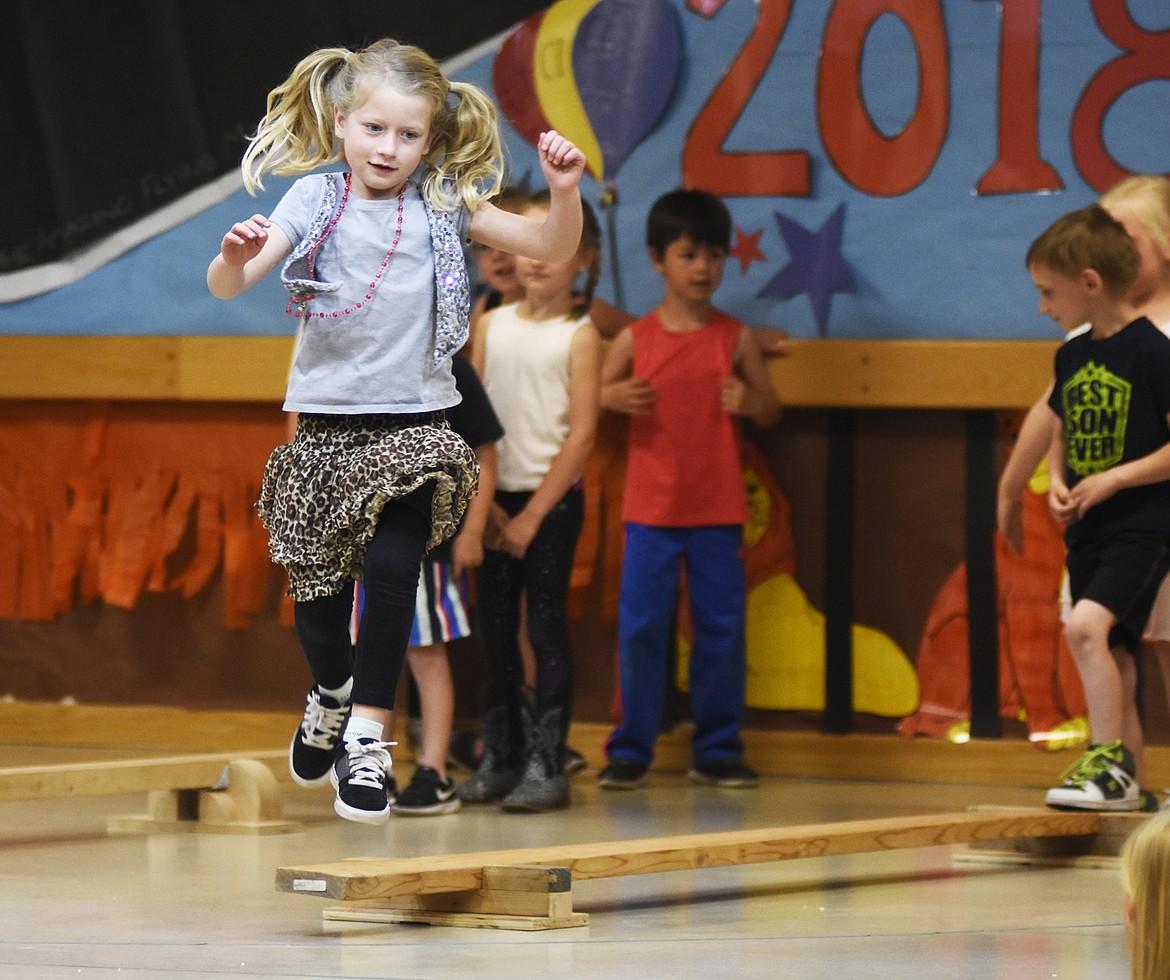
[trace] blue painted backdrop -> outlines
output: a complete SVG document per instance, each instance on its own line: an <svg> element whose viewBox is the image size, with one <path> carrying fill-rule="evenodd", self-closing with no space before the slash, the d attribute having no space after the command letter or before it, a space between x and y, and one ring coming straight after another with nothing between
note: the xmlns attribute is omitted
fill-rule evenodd
<svg viewBox="0 0 1170 980"><path fill-rule="evenodd" d="M659 300L659 285L643 252L645 211L655 196L684 182L719 190L733 212L737 242L716 301L749 323L780 325L801 338L1054 338L1053 324L1040 316L1021 260L1029 241L1060 214L1090 202L1117 172L1170 172L1170 5L1164 0L686 0L563 0L550 14L562 35L540 35L541 24L529 23L505 47L511 96L533 86L529 108L580 138L584 127L610 157L592 162L606 180L586 176L582 191L615 231L624 306L642 314ZM271 209L288 182L272 178L267 193L254 201L241 191L66 287L0 307L0 332L28 334L287 334L293 327L274 279L229 304L211 299L203 283L206 266L232 220ZM505 126L513 176L539 184L534 152L522 133ZM493 88L494 51L451 70L456 77ZM775 183L789 166L808 183L779 193L740 193L746 185ZM979 187L998 160L1005 187L993 193ZM652 13L658 20L651 45L636 25ZM601 293L616 296L608 260ZM616 204L601 206L606 189L616 189ZM1005 63L1011 77L1002 91L999 72Z"/></svg>

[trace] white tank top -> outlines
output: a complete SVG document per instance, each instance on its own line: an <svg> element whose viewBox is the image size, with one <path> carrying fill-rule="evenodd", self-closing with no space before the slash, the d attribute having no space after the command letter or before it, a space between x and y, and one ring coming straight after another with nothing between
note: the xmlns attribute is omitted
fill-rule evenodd
<svg viewBox="0 0 1170 980"><path fill-rule="evenodd" d="M506 491L532 491L538 488L565 439L569 428L569 350L575 332L590 321L586 318L561 317L542 321L528 321L517 315L518 303L494 309L485 336L484 386L505 433L498 445L498 467L497 488Z"/></svg>

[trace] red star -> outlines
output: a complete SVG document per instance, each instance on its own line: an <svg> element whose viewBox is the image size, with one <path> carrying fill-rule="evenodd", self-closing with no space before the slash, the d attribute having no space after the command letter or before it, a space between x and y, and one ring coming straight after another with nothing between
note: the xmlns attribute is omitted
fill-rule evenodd
<svg viewBox="0 0 1170 980"><path fill-rule="evenodd" d="M759 241L763 232L762 228L750 234L747 233L737 226L734 228L735 242L729 253L738 258L741 266L741 274L746 274L753 261L764 261L766 257L759 248Z"/></svg>

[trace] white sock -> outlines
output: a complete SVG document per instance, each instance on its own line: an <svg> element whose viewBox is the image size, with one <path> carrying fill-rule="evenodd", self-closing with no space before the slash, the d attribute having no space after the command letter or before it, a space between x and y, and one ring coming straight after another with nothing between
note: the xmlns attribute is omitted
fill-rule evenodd
<svg viewBox="0 0 1170 980"><path fill-rule="evenodd" d="M354 678L350 677L343 686L337 689L329 689L322 686L318 685L320 692L332 698L342 705L348 704L352 691Z"/></svg>
<svg viewBox="0 0 1170 980"><path fill-rule="evenodd" d="M364 738L382 742L383 725L374 720L366 718L351 716L344 737L346 742Z"/></svg>

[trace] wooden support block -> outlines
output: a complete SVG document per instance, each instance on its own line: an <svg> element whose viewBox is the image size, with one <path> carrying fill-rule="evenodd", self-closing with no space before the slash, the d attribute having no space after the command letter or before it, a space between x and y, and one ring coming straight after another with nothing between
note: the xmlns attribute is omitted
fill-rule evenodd
<svg viewBox="0 0 1170 980"><path fill-rule="evenodd" d="M282 820L280 788L274 775L266 765L255 760L241 759L229 762L213 786L205 789L178 789L155 791L148 794L148 812L143 815L110 817L106 825L110 833L191 832L270 834L296 832L302 828L298 823Z"/></svg>
<svg viewBox="0 0 1170 980"><path fill-rule="evenodd" d="M378 922L407 922L530 931L582 926L588 923L588 914L574 912L572 907L571 876L567 868L513 866L509 867L483 867L482 886L473 890L409 895L355 901L325 908L323 915L324 920Z"/></svg>
<svg viewBox="0 0 1170 980"><path fill-rule="evenodd" d="M1100 823L1099 831L1091 834L1062 837L1024 837L1006 841L978 841L969 843L955 854L955 861L964 863L1001 864L1073 865L1083 867L1113 867L1117 865L1122 845L1131 833L1149 819L1150 814L1135 812L1102 812L1096 814ZM1011 808L997 807L972 808L981 812L1010 812Z"/></svg>

